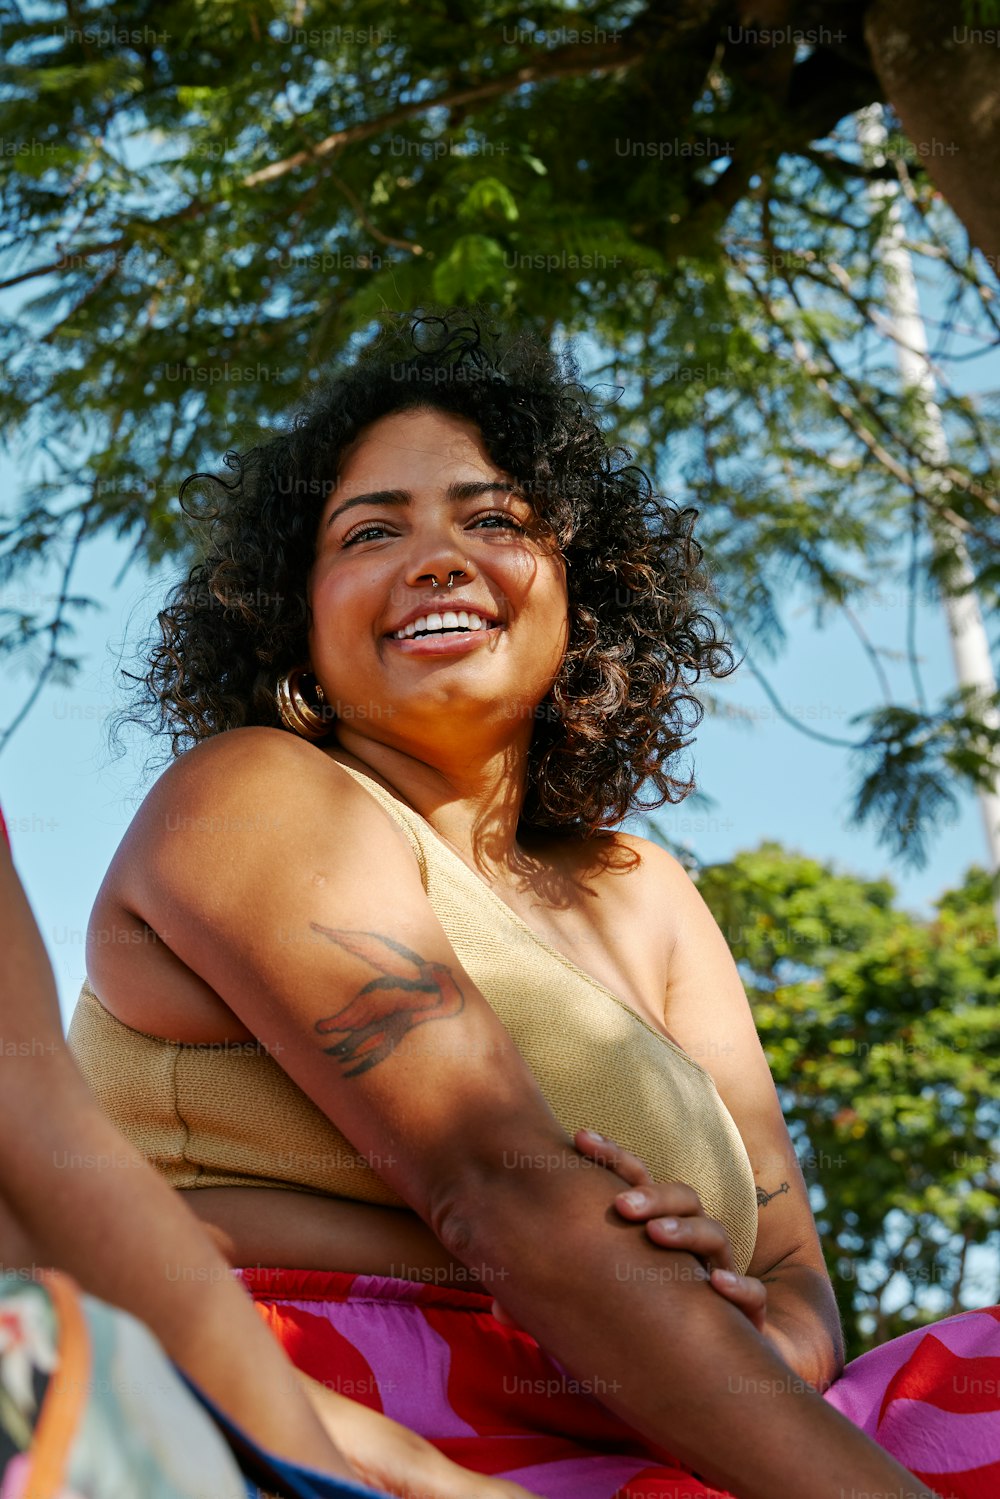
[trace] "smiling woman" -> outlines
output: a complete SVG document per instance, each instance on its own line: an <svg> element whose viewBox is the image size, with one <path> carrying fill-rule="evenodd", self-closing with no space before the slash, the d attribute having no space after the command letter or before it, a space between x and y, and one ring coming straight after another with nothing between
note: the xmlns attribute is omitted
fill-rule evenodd
<svg viewBox="0 0 1000 1499"><path fill-rule="evenodd" d="M343 365L293 428L228 461L229 477L195 476L213 492L199 563L168 600L144 689L176 756L145 799L112 863L91 918L87 982L70 1031L71 1045L107 1111L217 1232L271 1327L303 1370L405 1422L471 1468L512 1478L550 1499L789 1493L840 1499L847 1488L911 1497L930 1493L816 1394L841 1368L840 1329L801 1174L730 952L690 879L663 849L614 829L629 812L686 794L672 759L702 712L691 687L734 666L710 614L693 513L672 508L603 436L568 355L562 362L526 335L495 334L483 312L395 318L356 363ZM614 1196L642 1168L648 1166L655 1200L683 1220L679 1230ZM587 1125L632 1155L588 1152L577 1132ZM149 930L153 943L110 944L102 932Z"/></svg>
<svg viewBox="0 0 1000 1499"><path fill-rule="evenodd" d="M464 433L469 464L454 476L448 504L460 543L437 576L381 596L383 629L400 625L409 610L427 605L436 585L486 606L487 590L460 578L467 544L552 559L565 569L569 634L561 666L542 702L536 704L521 827L545 828L554 839L579 839L623 821L643 785L657 794L643 808L683 799L694 783L678 778L674 758L703 713L690 689L705 672L720 678L734 669L731 651L705 608L708 582L692 532L696 511L679 510L653 494L647 478L603 438L569 352L560 360L528 335L494 328L488 313L462 310L448 314L392 317L354 363L344 363L291 428L243 454L226 455L231 478L195 474L182 486L182 504L201 485L210 495L206 507L188 505L204 527L207 560L193 568L159 616L163 641L152 651L143 704L129 716L170 732L174 753L221 731L244 725L281 726L274 684L309 661L311 604L302 580L327 568L330 551L345 552L346 578L384 567L383 552L397 556L415 484L406 446L393 483L378 462L378 424L448 419L451 442ZM291 679L323 711L306 672ZM347 619L338 622L337 639L346 638ZM337 714L326 714L331 740ZM370 693L353 704L355 719Z"/></svg>
<svg viewBox="0 0 1000 1499"><path fill-rule="evenodd" d="M438 810L438 832L455 846L470 846L483 799L506 806L506 819L493 818L490 878L501 879L519 852L516 834L534 726L534 711L557 679L568 642L566 567L559 549L540 537L539 517L491 457L474 422L448 412L422 407L387 414L371 423L342 454L336 483L318 522L316 559L309 575L311 669L328 704L379 701L404 721L410 740L437 739L436 771L452 794L470 773L480 782L480 793L464 805L453 794ZM405 762L391 741L372 745L349 729L337 735L340 748L382 774L416 806L407 782L414 772L426 778L426 766ZM445 596L453 631L447 629L441 596Z"/></svg>

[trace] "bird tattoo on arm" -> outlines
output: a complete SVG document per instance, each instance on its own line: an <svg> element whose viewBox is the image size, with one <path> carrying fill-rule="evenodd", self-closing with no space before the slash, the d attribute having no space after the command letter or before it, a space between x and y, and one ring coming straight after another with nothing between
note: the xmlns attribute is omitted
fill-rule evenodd
<svg viewBox="0 0 1000 1499"><path fill-rule="evenodd" d="M315 1023L315 1030L321 1035L338 1035L342 1038L322 1049L340 1064L343 1077L354 1077L369 1071L390 1055L409 1030L429 1020L452 1018L464 1008L464 997L447 964L426 960L393 938L370 932L330 928L311 921L312 928L343 949L356 955L381 974L364 986L343 1009Z"/></svg>

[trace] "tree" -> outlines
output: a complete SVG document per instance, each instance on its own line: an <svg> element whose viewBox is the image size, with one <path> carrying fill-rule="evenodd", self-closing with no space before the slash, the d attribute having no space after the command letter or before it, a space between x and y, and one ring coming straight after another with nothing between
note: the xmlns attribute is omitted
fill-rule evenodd
<svg viewBox="0 0 1000 1499"><path fill-rule="evenodd" d="M875 673L882 701L855 718L856 815L874 818L893 854L921 864L934 822L956 809L955 787L985 784L996 776L1000 738L983 702L958 690L937 704L924 701L911 638L917 704L895 702L883 669L883 647L862 631L853 607L898 573L900 535L912 539L906 583L914 598L958 586L928 538L938 515L962 533L985 608L1000 589L1000 508L991 451L997 435L995 402L955 394L947 370L999 341L995 282L934 185L941 163L895 130L884 165L867 161L853 130L853 111L885 96L875 68L906 93L890 66L893 16L858 0L830 8L797 0L760 0L751 8L730 0L547 6L528 22L519 7L451 0L395 8L358 0L346 25L330 0L213 5L135 0L108 11L42 0L7 24L0 104L0 186L7 227L0 283L16 297L0 325L0 432L41 454L41 474L0 533L0 582L64 547L64 579L53 615L5 609L0 651L30 663L36 686L74 664L63 647L76 608L70 577L80 546L102 529L130 539L135 562L192 561L196 544L175 498L179 479L287 414L329 360L364 335L381 309L481 299L555 338L585 334L589 379L608 388L607 423L675 499L697 505L723 611L755 674L780 653L788 582L804 584L820 618L844 610ZM934 349L951 456L943 463L927 450L880 324L879 215L865 188L887 172L903 185L911 250L937 274L948 307ZM983 89L966 44L953 46L955 81ZM947 181L963 176L958 150Z"/></svg>
<svg viewBox="0 0 1000 1499"><path fill-rule="evenodd" d="M1000 1248L1000 952L990 906L991 881L982 869L971 867L961 887L940 897L933 921L919 921L894 907L892 883L867 881L769 842L726 863L702 867L697 881L737 960L803 1171L845 1327L849 1357L968 1304L985 1305L1000 1299L996 1253ZM973 1245L991 1250L988 1274L972 1254Z"/></svg>
<svg viewBox="0 0 1000 1499"><path fill-rule="evenodd" d="M953 8L936 4L934 0L878 0L866 10L865 33L873 62L887 98L891 99L912 143L930 162L933 179L963 222L972 241L996 271L1000 255L1000 205L995 194L982 192L979 186L995 172L1000 131L1000 98L995 83L995 59L988 48L997 41L1000 10L996 3L964 6L964 22L956 27Z"/></svg>

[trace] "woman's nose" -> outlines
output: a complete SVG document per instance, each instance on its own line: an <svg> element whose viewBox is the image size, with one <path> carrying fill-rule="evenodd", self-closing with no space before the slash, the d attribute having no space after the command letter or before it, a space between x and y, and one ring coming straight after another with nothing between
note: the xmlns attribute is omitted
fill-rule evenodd
<svg viewBox="0 0 1000 1499"><path fill-rule="evenodd" d="M434 579L439 587L446 589L450 580L454 586L474 575L474 565L459 548L451 545L442 545L435 547L422 548L414 554L414 560L408 572L408 582L418 585L422 584L434 586Z"/></svg>

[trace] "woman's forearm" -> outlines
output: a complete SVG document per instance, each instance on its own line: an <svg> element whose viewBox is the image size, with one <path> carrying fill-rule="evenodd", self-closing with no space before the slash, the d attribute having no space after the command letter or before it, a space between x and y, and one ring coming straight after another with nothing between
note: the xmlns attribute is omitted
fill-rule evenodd
<svg viewBox="0 0 1000 1499"><path fill-rule="evenodd" d="M844 1493L866 1490L894 1499L927 1499L931 1492L824 1401L784 1361L740 1312L712 1289L699 1262L689 1254L652 1245L640 1226L627 1224L608 1207L608 1181L602 1169L579 1171L579 1157L560 1141L537 1142L530 1155L550 1162L547 1171L484 1171L476 1184L467 1176L437 1228L448 1249L468 1264L488 1265L504 1275L504 1309L577 1379L600 1381L606 1403L627 1422L692 1468L702 1478L745 1499L771 1499L783 1493L801 1499L841 1499Z"/></svg>
<svg viewBox="0 0 1000 1499"><path fill-rule="evenodd" d="M779 1267L761 1278L767 1289L767 1322L765 1335L790 1367L819 1391L824 1391L842 1371L844 1366L844 1342L836 1300L828 1277L809 1265L790 1265Z"/></svg>

